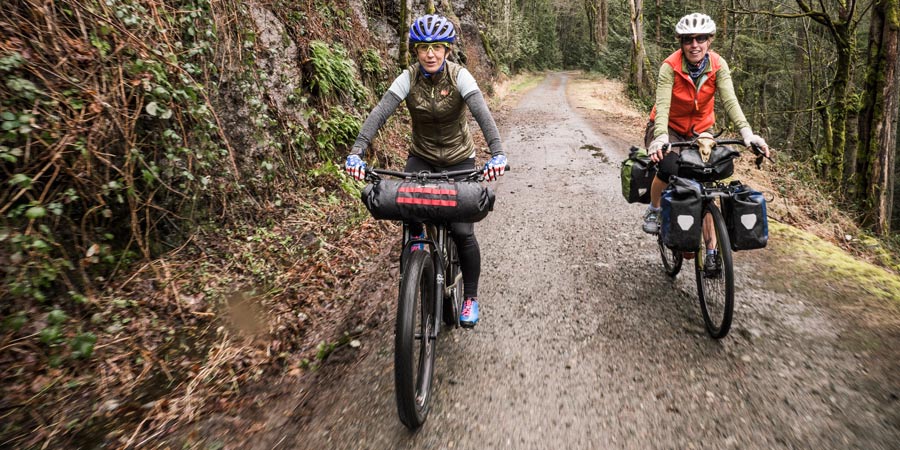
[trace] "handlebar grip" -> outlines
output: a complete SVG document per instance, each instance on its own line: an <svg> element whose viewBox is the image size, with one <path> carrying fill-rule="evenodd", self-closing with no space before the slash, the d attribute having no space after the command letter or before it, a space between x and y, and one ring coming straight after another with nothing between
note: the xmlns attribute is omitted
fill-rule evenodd
<svg viewBox="0 0 900 450"><path fill-rule="evenodd" d="M755 143L751 143L751 149L752 149L754 153L758 155L763 154L761 147L757 144Z"/></svg>

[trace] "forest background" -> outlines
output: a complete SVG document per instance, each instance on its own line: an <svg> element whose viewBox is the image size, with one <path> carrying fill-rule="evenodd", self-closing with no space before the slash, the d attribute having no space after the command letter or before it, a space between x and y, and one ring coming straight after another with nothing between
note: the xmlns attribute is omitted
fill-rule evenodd
<svg viewBox="0 0 900 450"><path fill-rule="evenodd" d="M110 446L133 446L160 436L211 411L240 404L242 393L276 374L303 377L364 331L366 316L345 301L363 262L398 230L393 225L374 223L357 200L360 186L342 174L342 161L366 114L408 60L406 28L413 17L434 9L458 22L462 34L455 58L469 67L488 96L521 73L572 68L628 81L635 102L650 107L657 67L677 46L672 29L682 14L701 10L716 19L718 30L713 47L730 62L740 101L753 127L778 153L773 172L782 195L798 195L807 207L782 221L831 223L817 230L824 238L896 272L900 211L897 174L898 55L900 20L898 0L851 1L630 1L522 0L518 1L260 0L109 0L61 1L11 0L0 3L0 265L3 271L0 305L0 373L4 395L0 402L0 448L104 442ZM376 140L370 159L377 165L397 164L405 150L408 115L401 111Z"/></svg>

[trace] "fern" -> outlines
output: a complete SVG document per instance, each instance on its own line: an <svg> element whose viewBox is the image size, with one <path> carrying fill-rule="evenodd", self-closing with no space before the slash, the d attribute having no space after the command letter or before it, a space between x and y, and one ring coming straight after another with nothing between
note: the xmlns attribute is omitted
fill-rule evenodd
<svg viewBox="0 0 900 450"><path fill-rule="evenodd" d="M335 44L331 47L323 41L311 41L310 46L310 60L312 67L311 88L321 98L327 101L332 101L347 98L357 103L364 103L368 95L367 89L360 83L354 62L349 58L345 49L339 44Z"/></svg>

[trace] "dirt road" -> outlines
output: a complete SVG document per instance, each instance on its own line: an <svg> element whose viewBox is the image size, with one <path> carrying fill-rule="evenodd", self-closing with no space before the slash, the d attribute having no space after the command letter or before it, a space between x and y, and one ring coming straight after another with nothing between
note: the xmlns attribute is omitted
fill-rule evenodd
<svg viewBox="0 0 900 450"><path fill-rule="evenodd" d="M418 432L411 433L398 421L393 390L392 316L363 338L360 351L341 378L324 385L253 442L257 448L373 449L486 448L898 448L900 441L900 381L896 329L886 334L841 319L826 299L763 282L765 267L790 268L790 259L777 253L777 238L766 250L736 254L737 309L732 333L722 341L711 340L705 333L697 304L692 270L681 273L674 282L663 275L654 240L639 231L640 205L627 205L619 194L618 164L632 142L601 134L565 100L569 74L553 74L525 96L503 121L505 143L513 169L495 185L498 198L495 212L476 227L483 255L481 323L473 331L457 330L442 334L438 342L435 397L428 421ZM855 342L877 342L869 349L847 344L851 331ZM386 293L385 304L395 302L396 287Z"/></svg>

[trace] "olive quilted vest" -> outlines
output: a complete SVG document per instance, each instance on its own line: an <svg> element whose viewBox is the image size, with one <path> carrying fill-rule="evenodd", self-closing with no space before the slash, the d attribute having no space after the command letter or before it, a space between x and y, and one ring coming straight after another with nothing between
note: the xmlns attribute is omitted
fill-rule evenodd
<svg viewBox="0 0 900 450"><path fill-rule="evenodd" d="M466 115L466 105L456 85L457 76L462 66L447 60L444 71L429 78L423 77L418 62L409 68L410 78L410 91L406 101L412 123L412 146L409 154L420 157L437 166L446 166L460 163L472 155L474 146Z"/></svg>

